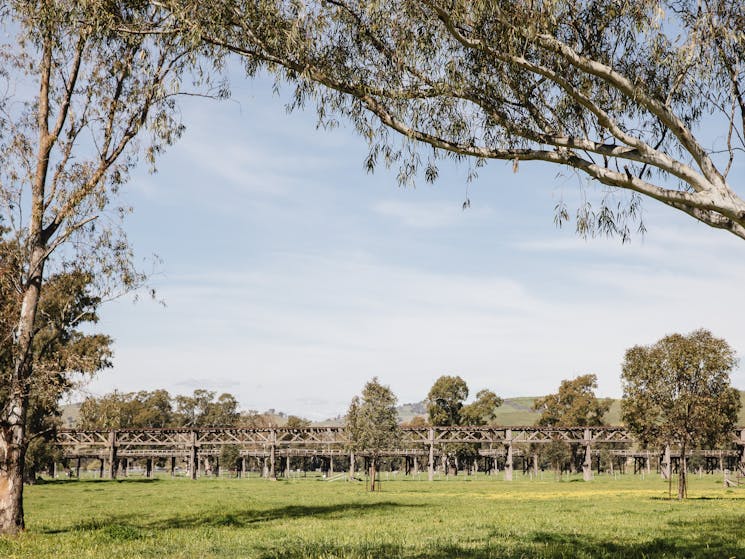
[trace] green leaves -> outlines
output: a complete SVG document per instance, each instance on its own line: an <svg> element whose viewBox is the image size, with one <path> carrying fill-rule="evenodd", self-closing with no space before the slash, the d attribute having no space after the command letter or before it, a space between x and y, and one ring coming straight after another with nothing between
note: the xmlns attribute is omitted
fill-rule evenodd
<svg viewBox="0 0 745 559"><path fill-rule="evenodd" d="M541 416L537 421L537 425L560 427L574 427L604 425L603 416L607 413L610 407L610 399L598 399L595 394L597 387L597 377L594 373L579 376L571 380L562 380L558 392L538 399L534 402L533 409L541 411Z"/></svg>
<svg viewBox="0 0 745 559"><path fill-rule="evenodd" d="M677 446L681 456L679 471L678 498L683 500L687 494L686 469L687 453L691 448L711 446L723 441L734 425L741 405L738 391L731 387L729 374L737 362L734 352L724 339L715 338L708 330L700 329L687 335L669 334L651 346L635 346L627 351L623 366L622 378L624 394L622 402L622 418L643 444Z"/></svg>
<svg viewBox="0 0 745 559"><path fill-rule="evenodd" d="M726 176L745 145L745 75L740 71L745 60L745 38L731 30L744 28L742 11L737 3L715 4L597 1L580 3L563 0L536 3L428 0L424 2L340 0L332 2L285 0L257 2L223 0L211 2L180 2L178 16L207 42L244 56L251 75L262 64L296 87L293 108L315 105L324 122L346 117L370 145L371 153L387 151L386 162L397 166L400 183L437 179L430 159L465 157L525 162L538 160L565 166L606 189L647 195L714 227L721 227L745 239L745 203L727 183ZM636 199L620 197L623 209L606 202L607 190L597 190L597 209L577 212L577 231L582 235L615 235L624 240L644 229ZM695 134L705 114L708 127L717 126L728 139L723 158ZM216 25L214 13L228 10L232 17ZM371 171L377 159L371 155L365 165Z"/></svg>
<svg viewBox="0 0 745 559"><path fill-rule="evenodd" d="M714 445L734 426L740 406L739 393L731 387L729 374L738 362L732 349L724 339L715 338L709 331L701 329L688 335L672 334L649 346L635 346L626 352L622 373L623 391L622 411L624 421L645 444L665 444Z"/></svg>
<svg viewBox="0 0 745 559"><path fill-rule="evenodd" d="M427 398L427 407L430 424L437 426L456 426L462 424L461 410L468 395L469 391L466 382L459 376L453 376L443 375L436 380L429 392Z"/></svg>
<svg viewBox="0 0 745 559"><path fill-rule="evenodd" d="M354 450L364 450L369 452L375 457L383 450L395 447L400 437L400 429L398 425L398 416L396 408L397 398L388 386L381 385L376 376L366 384L360 396L355 396L350 404L346 418L346 428Z"/></svg>

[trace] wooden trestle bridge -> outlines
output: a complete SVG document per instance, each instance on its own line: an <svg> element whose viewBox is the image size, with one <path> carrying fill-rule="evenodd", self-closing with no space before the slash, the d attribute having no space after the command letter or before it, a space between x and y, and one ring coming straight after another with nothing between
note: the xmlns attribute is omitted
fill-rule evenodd
<svg viewBox="0 0 745 559"><path fill-rule="evenodd" d="M56 443L62 448L64 460L78 459L78 473L82 459L99 459L102 473L116 479L118 464L123 460L147 459L148 474L155 459L170 459L172 473L177 459L187 462L191 479L196 479L200 459L219 456L226 445L236 448L243 459L244 470L246 458L252 457L264 460L270 477L274 477L278 461L285 457L287 465L291 457L311 457L331 459L335 456L349 457L352 472L356 458L369 456L368 452L350 452L350 441L344 427L329 426L298 428L186 428L95 430L59 430ZM481 457L491 457L503 463L505 481L512 479L515 457L521 456L525 466L529 445L550 443L557 440L578 446L583 455L583 472L585 480L592 477L592 459L602 449L613 455L633 457L636 465L645 464L649 469L650 457L657 458L661 469L669 470L677 454L668 446L657 451L633 450L638 446L632 434L625 427L593 427L559 428L530 426L523 427L403 427L399 446L377 454L386 457L422 457L427 466L429 479L433 480L436 460L455 444L469 444ZM745 472L745 427L738 427L729 434L729 444L720 449L693 451L706 457L726 457L735 468ZM533 468L538 469L537 455L533 454ZM413 461L416 466L419 462L418 458Z"/></svg>

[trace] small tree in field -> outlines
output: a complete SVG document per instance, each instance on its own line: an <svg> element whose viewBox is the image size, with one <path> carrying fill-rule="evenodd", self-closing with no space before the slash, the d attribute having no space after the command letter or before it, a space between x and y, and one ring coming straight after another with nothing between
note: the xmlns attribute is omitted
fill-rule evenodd
<svg viewBox="0 0 745 559"><path fill-rule="evenodd" d="M366 384L360 396L355 396L350 404L346 418L346 426L352 445L352 449L358 452L364 452L369 455L370 467L369 473L370 479L369 491L373 491L375 487L375 481L378 464L383 451L395 447L400 439L400 431L396 407L397 399L389 387L380 384L376 376Z"/></svg>
<svg viewBox="0 0 745 559"><path fill-rule="evenodd" d="M686 474L687 465L686 452L696 445L714 444L725 437L735 424L740 405L739 392L730 385L729 373L737 363L735 353L725 340L714 337L709 331L701 329L686 335L677 334L669 335L650 346L636 346L626 351L622 374L623 389L622 412L625 422L644 444L667 444L679 446L681 457L679 472L678 499L685 499L687 491Z"/></svg>

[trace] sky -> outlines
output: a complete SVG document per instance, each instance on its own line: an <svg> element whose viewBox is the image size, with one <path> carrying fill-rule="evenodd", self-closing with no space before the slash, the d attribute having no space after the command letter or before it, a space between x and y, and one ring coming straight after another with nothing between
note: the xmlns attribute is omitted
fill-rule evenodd
<svg viewBox="0 0 745 559"><path fill-rule="evenodd" d="M745 356L745 242L649 200L643 201L647 233L623 245L619 239L580 239L570 225L559 230L554 224L554 206L563 199L571 209L582 201L582 181L569 172L541 163L522 163L515 174L510 163L492 162L468 185L466 167L443 162L438 182L401 188L394 170L365 171L366 144L347 127L318 131L312 111L288 113L266 76L250 81L234 78L231 101L187 98L181 106L186 135L160 159L156 175L138 169L121 198L135 208L125 227L143 266L154 252L161 260L150 282L164 304L125 297L104 306L97 329L114 337L114 367L99 374L77 398L107 392L164 389L179 395L201 388L235 394L244 409L274 409L319 420L344 413L351 399L373 375L392 388L402 403L422 400L437 377L447 374L464 377L473 394L486 387L505 397L555 393L561 380L595 372L601 396L621 396L620 372L625 350L637 344L651 344L666 334L708 328ZM745 172L740 161L730 175L731 184L742 186ZM733 385L745 390L745 368L733 374ZM595 186L584 186L592 197Z"/></svg>

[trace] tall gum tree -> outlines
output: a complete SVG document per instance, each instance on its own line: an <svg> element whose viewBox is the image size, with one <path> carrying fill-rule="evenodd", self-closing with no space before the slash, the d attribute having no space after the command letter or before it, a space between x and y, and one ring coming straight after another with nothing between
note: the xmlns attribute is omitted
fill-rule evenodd
<svg viewBox="0 0 745 559"><path fill-rule="evenodd" d="M422 173L427 181L437 179L439 158L467 159L473 172L490 159L510 161L515 172L523 161L540 161L573 170L590 184L601 184L597 201L576 207L575 226L580 235L607 234L627 239L636 230L644 230L640 202L645 196L685 213L706 224L745 239L745 202L727 177L742 163L745 143L745 12L738 1L559 0L528 2L495 2L491 0L159 0L157 5L167 5L186 33L242 56L250 76L262 65L296 86L290 106L316 105L321 125L334 125L337 118L347 118L369 143L368 169L381 162L399 167L399 180L405 183ZM559 201L554 218L559 225L571 220L571 209Z"/></svg>
<svg viewBox="0 0 745 559"><path fill-rule="evenodd" d="M116 194L143 153L151 163L163 148L177 139L182 130L174 109L182 78L189 71L193 77L197 54L185 37L169 33L154 35L134 32L157 25L166 31L170 20L165 12L144 2L120 2L53 0L40 2L7 1L0 9L0 21L7 43L0 45L0 91L7 92L0 99L0 211L7 235L20 246L10 277L5 278L20 309L13 318L2 316L12 326L3 335L3 344L10 344L12 357L2 379L7 391L0 414L0 534L13 534L23 529L23 475L29 393L34 384L33 349L37 311L46 275L64 270L71 262L91 275L100 289L127 289L138 283L142 277L133 269L131 252L117 220L127 209L115 207ZM121 26L127 26L129 34L120 33Z"/></svg>

